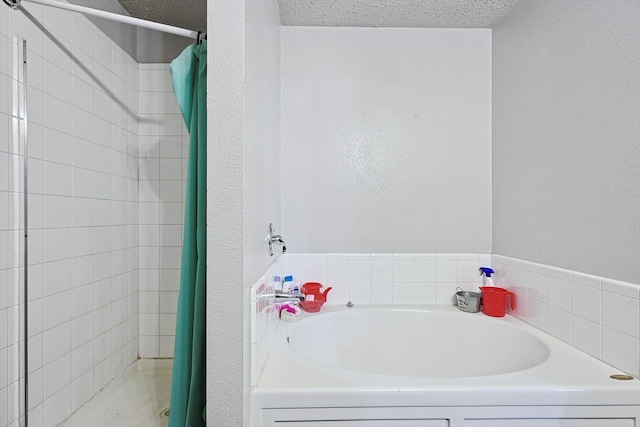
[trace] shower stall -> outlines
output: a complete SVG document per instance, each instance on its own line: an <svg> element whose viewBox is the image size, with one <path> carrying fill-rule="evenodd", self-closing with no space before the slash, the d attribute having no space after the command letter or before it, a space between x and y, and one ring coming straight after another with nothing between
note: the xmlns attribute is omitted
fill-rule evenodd
<svg viewBox="0 0 640 427"><path fill-rule="evenodd" d="M77 11L111 19L107 14L95 13L74 5L43 0L19 2L3 0L15 9L0 6L0 426L57 426L122 374L148 378L143 386L162 401L156 413L169 405L170 361L137 363L138 358L165 359L172 358L179 276L188 136L172 88L168 63L141 64L91 20ZM197 32L156 25L154 30L169 31L195 39ZM118 421L105 419L103 425L125 425ZM124 16L127 24L145 24ZM70 419L65 425L83 425ZM165 377L153 379L157 371ZM130 41L136 43L134 30Z"/></svg>

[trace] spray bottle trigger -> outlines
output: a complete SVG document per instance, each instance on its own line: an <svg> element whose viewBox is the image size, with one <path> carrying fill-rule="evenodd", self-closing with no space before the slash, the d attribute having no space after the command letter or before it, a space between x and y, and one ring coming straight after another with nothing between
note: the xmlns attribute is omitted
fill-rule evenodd
<svg viewBox="0 0 640 427"><path fill-rule="evenodd" d="M480 274L481 277L483 274L488 278L490 278L493 273L495 273L495 272L492 268L486 267L481 267L479 268Z"/></svg>

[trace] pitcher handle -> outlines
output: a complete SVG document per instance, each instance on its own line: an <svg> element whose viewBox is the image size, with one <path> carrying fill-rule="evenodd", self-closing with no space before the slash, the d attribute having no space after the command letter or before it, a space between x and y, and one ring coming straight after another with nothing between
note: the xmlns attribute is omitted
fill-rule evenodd
<svg viewBox="0 0 640 427"><path fill-rule="evenodd" d="M509 291L508 290L507 294L509 297L510 302L510 306L511 310L514 310L515 308L515 296L513 292Z"/></svg>

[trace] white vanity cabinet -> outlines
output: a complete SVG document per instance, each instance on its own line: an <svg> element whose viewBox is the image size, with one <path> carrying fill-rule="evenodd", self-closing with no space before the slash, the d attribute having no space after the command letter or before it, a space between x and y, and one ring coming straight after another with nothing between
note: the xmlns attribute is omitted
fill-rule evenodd
<svg viewBox="0 0 640 427"><path fill-rule="evenodd" d="M635 427L640 425L640 406L511 406L509 407L419 407L355 408L317 408L263 409L252 427Z"/></svg>

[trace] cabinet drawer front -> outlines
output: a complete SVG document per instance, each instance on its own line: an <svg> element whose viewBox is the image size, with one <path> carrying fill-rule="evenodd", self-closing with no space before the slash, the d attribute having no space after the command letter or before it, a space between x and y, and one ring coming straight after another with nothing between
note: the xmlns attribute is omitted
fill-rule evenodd
<svg viewBox="0 0 640 427"><path fill-rule="evenodd" d="M572 419L483 419L465 420L464 427L635 427L635 420L630 418L606 419L602 418L596 419L581 419L576 418Z"/></svg>
<svg viewBox="0 0 640 427"><path fill-rule="evenodd" d="M321 421L275 421L275 427L449 427L449 420L442 420L426 419L420 420L416 419L414 420L343 420Z"/></svg>

